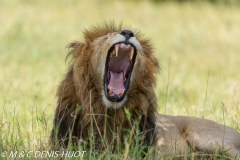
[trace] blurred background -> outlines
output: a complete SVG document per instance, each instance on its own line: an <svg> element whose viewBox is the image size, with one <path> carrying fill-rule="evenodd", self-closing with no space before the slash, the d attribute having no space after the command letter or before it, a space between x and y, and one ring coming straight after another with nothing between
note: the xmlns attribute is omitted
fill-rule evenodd
<svg viewBox="0 0 240 160"><path fill-rule="evenodd" d="M75 40L83 41L83 30L97 24L102 24L106 21L113 20L117 23L122 22L124 26L139 29L152 43L155 48L155 54L160 61L162 70L158 77L158 84L155 91L158 96L159 112L174 115L187 115L211 119L233 127L240 132L240 31L240 0L234 0L151 0L133 0L129 1L125 0L118 1L112 0L60 0L56 1L50 0L0 0L0 128L0 147L5 148L19 147L21 143L27 148L44 146L51 129L56 100L55 95L57 87L69 65L65 60L68 51L66 47L69 43Z"/></svg>

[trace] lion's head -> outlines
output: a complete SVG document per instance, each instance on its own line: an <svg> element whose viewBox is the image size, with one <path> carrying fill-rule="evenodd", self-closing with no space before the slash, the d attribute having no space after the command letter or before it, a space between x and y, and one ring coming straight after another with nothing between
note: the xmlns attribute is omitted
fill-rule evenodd
<svg viewBox="0 0 240 160"><path fill-rule="evenodd" d="M90 120L89 116L94 114L96 121L96 127L100 136L102 136L106 129L102 125L104 120L108 122L108 126L112 131L116 130L113 127L120 125L125 128L128 128L128 121L125 115L124 108L127 108L132 114L131 120L141 117L145 117L143 125L147 125L146 120L149 114L154 113L156 109L156 98L154 92L154 86L156 82L156 74L159 67L157 59L153 56L151 42L143 37L140 32L132 29L123 29L122 25L115 25L113 22L102 26L96 26L84 31L84 42L74 42L69 45L70 50L69 55L73 57L73 64L60 86L57 93L58 99L58 105L55 116L55 126L59 127L58 137L60 138L66 135L69 129L73 125L77 132L72 131L76 137L87 136ZM108 138L111 137L111 133L106 133ZM108 116L107 120L103 117Z"/></svg>
<svg viewBox="0 0 240 160"><path fill-rule="evenodd" d="M69 53L74 55L75 61L74 67L77 71L82 63L76 63L82 61L82 56L88 56L88 65L91 65L92 71L87 72L92 72L91 77L92 78L96 88L101 95L103 105L108 108L112 108L116 109L124 106L128 98L128 94L134 89L143 85L137 85L139 84L146 83L146 75L155 79L156 70L158 66L158 62L152 55L152 48L149 41L141 38L141 34L137 31L136 32L129 30L121 30L122 26L114 26L114 24L106 24L108 25L93 28L84 32L85 43L76 42L69 45L73 50ZM76 74L75 77L76 82L79 81L80 74ZM149 82L155 85L155 80ZM140 89L145 89L147 88L138 88Z"/></svg>

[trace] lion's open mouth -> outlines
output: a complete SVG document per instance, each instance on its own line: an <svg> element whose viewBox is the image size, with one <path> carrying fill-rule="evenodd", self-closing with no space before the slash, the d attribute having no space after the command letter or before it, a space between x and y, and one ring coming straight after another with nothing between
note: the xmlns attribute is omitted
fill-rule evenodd
<svg viewBox="0 0 240 160"><path fill-rule="evenodd" d="M134 64L136 56L136 49L133 44L117 43L112 46L109 50L106 58L105 71L104 79L105 91L105 95L109 101L119 102L123 100L125 96L128 89L132 71Z"/></svg>

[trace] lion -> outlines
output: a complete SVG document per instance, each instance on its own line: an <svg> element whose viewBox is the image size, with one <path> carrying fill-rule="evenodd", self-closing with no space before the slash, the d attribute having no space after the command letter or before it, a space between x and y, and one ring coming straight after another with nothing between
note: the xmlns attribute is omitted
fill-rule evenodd
<svg viewBox="0 0 240 160"><path fill-rule="evenodd" d="M57 95L57 105L51 137L52 144L60 146L66 147L71 143L79 144L87 140L90 133L94 133L96 146L102 148L101 140L105 138L108 142L117 144L113 142L117 138L122 144L124 140L124 136L134 129L135 121L138 121L137 126L144 135L144 144L149 145L154 145L160 156L180 154L185 154L192 152L216 153L223 151L231 157L240 157L240 134L232 128L209 120L185 116L174 116L159 114L157 112L157 99L154 90L156 83L156 77L159 72L160 68L159 62L153 53L153 47L149 39L144 38L140 31L131 29L123 29L123 24L117 25L114 23L107 23L101 26L98 25L84 31L84 42L76 41L68 45L69 51L68 56L72 56L72 64L67 72L58 88Z"/></svg>

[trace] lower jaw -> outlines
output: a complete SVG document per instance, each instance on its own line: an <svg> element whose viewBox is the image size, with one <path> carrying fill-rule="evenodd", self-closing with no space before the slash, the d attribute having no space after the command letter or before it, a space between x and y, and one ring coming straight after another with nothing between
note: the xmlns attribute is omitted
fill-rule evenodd
<svg viewBox="0 0 240 160"><path fill-rule="evenodd" d="M104 87L103 96L109 101L113 103L119 103L125 99L126 95L127 89L124 89L123 92L124 93L116 94L115 95L114 91L110 91L110 89L108 87L108 83L106 83L107 81L106 82L106 77L105 75L104 82L105 82ZM124 84L124 88L127 88L129 87Z"/></svg>
<svg viewBox="0 0 240 160"><path fill-rule="evenodd" d="M110 108L114 109L118 109L124 107L125 104L127 100L127 95L123 98L124 99L119 102L115 102L108 100L106 96L105 97L105 93L103 90L102 96L102 100L105 107L110 109Z"/></svg>

